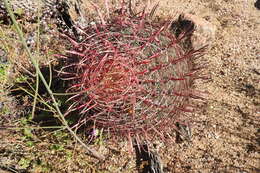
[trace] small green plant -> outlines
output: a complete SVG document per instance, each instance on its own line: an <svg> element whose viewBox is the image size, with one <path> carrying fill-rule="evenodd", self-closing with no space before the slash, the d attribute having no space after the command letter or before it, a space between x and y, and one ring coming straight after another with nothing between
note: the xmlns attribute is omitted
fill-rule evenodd
<svg viewBox="0 0 260 173"><path fill-rule="evenodd" d="M3 87L3 86L7 80L7 71L9 66L4 64L0 64L0 79L2 87Z"/></svg>
<svg viewBox="0 0 260 173"><path fill-rule="evenodd" d="M30 166L31 162L31 160L27 158L23 158L25 157L21 158L19 162L18 163L21 169L26 169Z"/></svg>
<svg viewBox="0 0 260 173"><path fill-rule="evenodd" d="M96 129L96 131L94 135L95 135L94 144L97 145L95 144L102 145L104 144L104 140L105 136L104 135L106 134L103 134L103 129L100 130Z"/></svg>
<svg viewBox="0 0 260 173"><path fill-rule="evenodd" d="M15 79L16 84L17 83L23 83L27 81L28 79L28 77L24 75L21 75L19 76Z"/></svg>

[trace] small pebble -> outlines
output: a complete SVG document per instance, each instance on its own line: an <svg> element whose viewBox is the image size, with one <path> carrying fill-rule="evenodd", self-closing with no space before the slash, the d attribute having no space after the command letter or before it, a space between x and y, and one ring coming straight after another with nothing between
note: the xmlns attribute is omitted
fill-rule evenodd
<svg viewBox="0 0 260 173"><path fill-rule="evenodd" d="M0 64L6 64L8 62L7 58L7 54L5 50L1 48L0 49Z"/></svg>
<svg viewBox="0 0 260 173"><path fill-rule="evenodd" d="M27 39L26 42L28 47L32 47L35 43L35 38L34 34L30 34Z"/></svg>

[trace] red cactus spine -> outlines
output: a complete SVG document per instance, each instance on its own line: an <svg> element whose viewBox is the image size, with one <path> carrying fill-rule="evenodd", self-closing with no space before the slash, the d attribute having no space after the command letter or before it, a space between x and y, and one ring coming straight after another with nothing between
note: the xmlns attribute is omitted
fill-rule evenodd
<svg viewBox="0 0 260 173"><path fill-rule="evenodd" d="M71 87L67 92L78 92L71 98L74 102L67 112L78 110L83 118L76 124L79 126L88 122L93 122L96 128L101 128L117 137L122 136L128 138L134 137L138 140L153 140L154 136L158 136L164 139L169 135L176 121L182 118L184 112L192 111L192 107L189 104L189 98L193 96L191 88L193 80L199 77L192 63L193 59L199 56L201 50L191 50L185 53L180 44L180 38L184 38L185 35L177 38L169 31L170 22L154 22L146 19L148 14L143 13L139 16L132 17L125 12L120 15L111 17L107 22L98 23L89 26L83 29L84 32L82 41L78 43L69 37L72 47L66 56L68 65L63 68L62 72L71 83Z"/></svg>

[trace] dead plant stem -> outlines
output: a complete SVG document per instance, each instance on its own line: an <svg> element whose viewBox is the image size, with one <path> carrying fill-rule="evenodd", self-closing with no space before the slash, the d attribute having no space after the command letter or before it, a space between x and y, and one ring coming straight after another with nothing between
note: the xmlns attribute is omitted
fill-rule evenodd
<svg viewBox="0 0 260 173"><path fill-rule="evenodd" d="M104 160L105 158L105 157L93 149L89 148L77 135L69 126L62 113L59 108L58 103L55 98L52 91L49 86L42 73L41 72L37 62L32 55L26 43L23 33L20 28L18 24L7 0L4 0L4 3L9 15L10 15L12 21L18 34L21 41L28 55L36 70L36 72L39 76L43 83L53 102L53 104L55 108L62 123L66 128L79 143L92 155L96 158L100 160Z"/></svg>

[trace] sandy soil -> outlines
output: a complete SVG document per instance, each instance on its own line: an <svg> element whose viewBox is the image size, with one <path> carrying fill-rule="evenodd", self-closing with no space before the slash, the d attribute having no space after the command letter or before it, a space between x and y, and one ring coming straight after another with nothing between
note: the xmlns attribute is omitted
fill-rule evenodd
<svg viewBox="0 0 260 173"><path fill-rule="evenodd" d="M211 76L210 80L206 82L197 81L196 88L209 92L207 103L200 103L197 113L191 115L194 122L192 126L193 132L192 144L175 144L171 147L162 151L166 154L162 156L166 165L170 172L199 172L203 173L212 172L222 172L251 173L260 171L260 157L259 153L260 137L259 121L260 115L260 24L260 11L255 8L253 0L218 0L206 1L202 0L184 1L175 1L165 0L160 3L160 13L173 14L182 12L194 14L207 20L217 27L216 38L211 49L200 61L206 60L208 63L206 73Z"/></svg>
<svg viewBox="0 0 260 173"><path fill-rule="evenodd" d="M224 172L231 173L255 173L260 172L260 157L259 153L260 149L260 77L260 11L254 7L255 0L191 0L161 0L157 15L162 16L170 16L175 19L181 12L190 13L207 20L217 28L216 33L216 37L207 53L195 63L207 63L207 68L203 71L211 78L207 81L196 81L195 85L196 89L209 92L206 101L196 101L197 107L197 112L190 115L192 121L191 124L193 136L191 142L185 142L181 144L162 145L159 149L160 155L165 168L165 172L182 173L220 173ZM51 153L46 153L46 163L52 163L56 162L64 167L53 171L62 172L90 172L81 168L84 163L83 160L88 162L98 169L104 168L102 172L136 172L134 155L129 153L125 141L116 146L114 144L96 147L96 149L106 155L108 159L102 164L88 157L80 147L76 147L72 149L78 160L67 160L62 159L57 155L50 157ZM44 140L41 144L43 154L45 151L44 147L48 148L48 144ZM6 133L4 133L6 141L8 136L14 140L13 136ZM35 151L30 149L29 152Z"/></svg>
<svg viewBox="0 0 260 173"><path fill-rule="evenodd" d="M198 0L189 1L183 0L178 1L166 0L160 1L160 6L158 14L161 16L173 16L174 19L182 12L189 13L205 19L217 27L216 37L209 51L196 63L203 63L207 62L207 67L204 72L211 78L207 81L196 81L195 87L200 90L210 92L206 102L199 102L197 112L191 115L193 135L191 143L173 144L170 146L162 146L160 152L165 168L165 172L175 172L216 173L224 172L231 173L255 173L260 171L260 156L259 154L260 136L259 122L260 114L260 12L254 6L255 1L251 0L210 0L212 1Z"/></svg>

